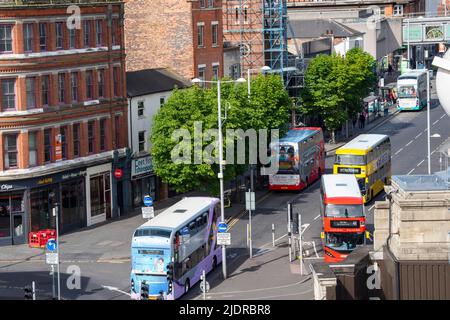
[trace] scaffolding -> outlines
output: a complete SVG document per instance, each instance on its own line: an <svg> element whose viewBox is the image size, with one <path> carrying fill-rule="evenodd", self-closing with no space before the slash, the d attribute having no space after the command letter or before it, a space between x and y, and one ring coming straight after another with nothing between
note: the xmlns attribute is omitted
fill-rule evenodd
<svg viewBox="0 0 450 320"><path fill-rule="evenodd" d="M244 77L248 69L258 69L265 65L271 68L271 72L280 74L287 89L291 97L298 97L299 91L303 84L303 56L301 48L295 44L296 53L292 54L288 53L288 47L287 32L289 25L287 10L287 0L229 0L224 2L225 13L224 28L224 32L225 42L231 45L239 46L240 50L240 75Z"/></svg>

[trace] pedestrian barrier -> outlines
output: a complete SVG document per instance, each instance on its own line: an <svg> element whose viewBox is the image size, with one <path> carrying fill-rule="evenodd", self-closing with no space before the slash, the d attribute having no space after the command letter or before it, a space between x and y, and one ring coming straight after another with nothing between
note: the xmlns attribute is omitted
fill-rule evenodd
<svg viewBox="0 0 450 320"><path fill-rule="evenodd" d="M35 232L30 232L29 235L29 247L41 248L45 247L49 239L54 238L52 239L56 239L56 230L54 229L46 229Z"/></svg>

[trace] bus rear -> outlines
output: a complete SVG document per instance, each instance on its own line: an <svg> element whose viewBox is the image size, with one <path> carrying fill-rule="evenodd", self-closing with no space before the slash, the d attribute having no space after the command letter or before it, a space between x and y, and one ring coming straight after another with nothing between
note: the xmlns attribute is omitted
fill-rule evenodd
<svg viewBox="0 0 450 320"><path fill-rule="evenodd" d="M398 104L397 108L401 111L408 110L420 110L427 105L427 93L426 72L422 71L412 71L399 77L397 83L398 100Z"/></svg>
<svg viewBox="0 0 450 320"><path fill-rule="evenodd" d="M366 219L364 211L364 202L356 179L354 175L340 174L335 175L326 175L322 176L321 192L321 211L323 219L325 261L330 262L339 262L346 258L349 253L355 248L357 244L362 244L364 240L364 236L366 229Z"/></svg>
<svg viewBox="0 0 450 320"><path fill-rule="evenodd" d="M301 190L305 188L319 177L325 171L325 155L323 134L321 128L317 127L303 127L290 130L278 143L274 143L270 144L272 159L278 162L278 173L269 176L269 190Z"/></svg>

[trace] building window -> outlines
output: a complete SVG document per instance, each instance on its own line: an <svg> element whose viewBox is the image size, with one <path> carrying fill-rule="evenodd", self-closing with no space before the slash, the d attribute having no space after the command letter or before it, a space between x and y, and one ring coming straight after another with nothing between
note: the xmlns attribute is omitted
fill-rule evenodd
<svg viewBox="0 0 450 320"><path fill-rule="evenodd" d="M86 98L88 99L92 99L93 97L93 74L91 70L87 71L86 72Z"/></svg>
<svg viewBox="0 0 450 320"><path fill-rule="evenodd" d="M118 67L114 67L113 72L113 76L114 96L117 97L120 95L119 88L120 70L120 68Z"/></svg>
<svg viewBox="0 0 450 320"><path fill-rule="evenodd" d="M144 105L144 101L138 101L138 117L143 117L144 115L144 109L145 109Z"/></svg>
<svg viewBox="0 0 450 320"><path fill-rule="evenodd" d="M40 51L46 51L47 49L47 24L45 23L39 23L39 35Z"/></svg>
<svg viewBox="0 0 450 320"><path fill-rule="evenodd" d="M203 66L198 68L198 75L199 79L203 81L204 79L205 81L205 66L204 68ZM200 82L200 84L198 84L202 87L206 85L205 84L204 82Z"/></svg>
<svg viewBox="0 0 450 320"><path fill-rule="evenodd" d="M103 69L99 69L97 72L98 80L98 97L104 97L105 95L105 73Z"/></svg>
<svg viewBox="0 0 450 320"><path fill-rule="evenodd" d="M1 80L2 88L2 109L5 110L15 110L16 107L15 102L15 79L3 79Z"/></svg>
<svg viewBox="0 0 450 320"><path fill-rule="evenodd" d="M218 46L218 24L213 24L212 27L212 45L214 46Z"/></svg>
<svg viewBox="0 0 450 320"><path fill-rule="evenodd" d="M29 167L32 167L37 165L37 133L35 132L29 132L28 134L29 154Z"/></svg>
<svg viewBox="0 0 450 320"><path fill-rule="evenodd" d="M96 44L97 46L101 46L102 45L103 31L102 20L96 20Z"/></svg>
<svg viewBox="0 0 450 320"><path fill-rule="evenodd" d="M62 160L67 159L67 127L65 126L61 127L60 128L61 142Z"/></svg>
<svg viewBox="0 0 450 320"><path fill-rule="evenodd" d="M12 26L10 25L0 25L0 51L1 53L8 52L12 52Z"/></svg>
<svg viewBox="0 0 450 320"><path fill-rule="evenodd" d="M71 98L73 102L79 101L78 100L78 73L76 72L72 72L71 75Z"/></svg>
<svg viewBox="0 0 450 320"><path fill-rule="evenodd" d="M208 0L208 7L210 8L214 7L214 0Z"/></svg>
<svg viewBox="0 0 450 320"><path fill-rule="evenodd" d="M244 9L244 23L247 24L248 22L248 7L245 6Z"/></svg>
<svg viewBox="0 0 450 320"><path fill-rule="evenodd" d="M32 52L33 50L33 24L29 23L25 23L23 26L24 46L24 51L27 52Z"/></svg>
<svg viewBox="0 0 450 320"><path fill-rule="evenodd" d="M65 74L61 73L59 74L58 75L58 102L60 103L64 103L65 101Z"/></svg>
<svg viewBox="0 0 450 320"><path fill-rule="evenodd" d="M240 68L240 64L238 63L231 66L230 67L230 71L231 77L233 80L237 80L240 77L241 73Z"/></svg>
<svg viewBox="0 0 450 320"><path fill-rule="evenodd" d="M145 131L140 131L138 134L138 140L139 152L144 151L145 149Z"/></svg>
<svg viewBox="0 0 450 320"><path fill-rule="evenodd" d="M41 89L42 105L45 106L49 105L49 75L45 75L41 77Z"/></svg>
<svg viewBox="0 0 450 320"><path fill-rule="evenodd" d="M63 39L64 39L63 34L63 22L58 22L55 24L56 34L56 49L63 49L64 42Z"/></svg>
<svg viewBox="0 0 450 320"><path fill-rule="evenodd" d="M93 121L89 121L88 124L88 153L94 153L95 145L95 122Z"/></svg>
<svg viewBox="0 0 450 320"><path fill-rule="evenodd" d="M72 49L76 48L76 29L74 28L70 29L69 30L69 48Z"/></svg>
<svg viewBox="0 0 450 320"><path fill-rule="evenodd" d="M207 0L199 0L200 8L205 8L205 1Z"/></svg>
<svg viewBox="0 0 450 320"><path fill-rule="evenodd" d="M116 149L120 147L120 142L121 128L120 119L120 115L116 115L115 118L115 147Z"/></svg>
<svg viewBox="0 0 450 320"><path fill-rule="evenodd" d="M36 107L36 85L35 78L31 77L33 78L26 78L26 91L27 105L27 109L32 109Z"/></svg>
<svg viewBox="0 0 450 320"><path fill-rule="evenodd" d="M73 154L74 158L75 158L80 156L80 124L78 123L74 124L73 125L72 130L73 150Z"/></svg>
<svg viewBox="0 0 450 320"><path fill-rule="evenodd" d="M218 80L219 76L219 65L214 65L212 66L213 76L213 80Z"/></svg>
<svg viewBox="0 0 450 320"><path fill-rule="evenodd" d="M84 47L89 47L90 45L90 21L86 20L84 20L83 23L84 41Z"/></svg>
<svg viewBox="0 0 450 320"><path fill-rule="evenodd" d="M5 169L16 168L18 164L17 153L18 153L17 148L17 139L18 135L16 134L8 134L4 136L4 165Z"/></svg>
<svg viewBox="0 0 450 320"><path fill-rule="evenodd" d="M393 12L393 16L403 16L403 5L394 5Z"/></svg>
<svg viewBox="0 0 450 320"><path fill-rule="evenodd" d="M52 129L45 129L44 132L44 162L47 163L51 162L52 160Z"/></svg>
<svg viewBox="0 0 450 320"><path fill-rule="evenodd" d="M198 31L198 47L203 47L204 45L204 25L197 25Z"/></svg>
<svg viewBox="0 0 450 320"><path fill-rule="evenodd" d="M113 46L117 45L118 26L118 20L113 18L111 26L112 32L111 30L112 40L112 44Z"/></svg>
<svg viewBox="0 0 450 320"><path fill-rule="evenodd" d="M165 103L166 98L164 97L160 97L160 107L164 105Z"/></svg>
<svg viewBox="0 0 450 320"><path fill-rule="evenodd" d="M101 119L100 122L100 151L102 151L106 150L106 119Z"/></svg>

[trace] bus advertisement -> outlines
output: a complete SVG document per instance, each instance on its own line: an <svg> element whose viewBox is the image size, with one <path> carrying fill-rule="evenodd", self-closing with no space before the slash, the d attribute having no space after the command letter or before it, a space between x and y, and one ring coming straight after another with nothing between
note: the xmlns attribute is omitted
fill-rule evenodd
<svg viewBox="0 0 450 320"><path fill-rule="evenodd" d="M397 108L401 111L406 110L420 110L427 105L427 70L413 70L398 77L397 84L398 100L398 104Z"/></svg>
<svg viewBox="0 0 450 320"><path fill-rule="evenodd" d="M352 250L359 244L363 244L366 228L366 220L363 199L355 176L347 174L338 174L334 175L323 175L321 181L320 195L321 201L321 215L323 220L324 240L324 258L326 262L339 262L345 259Z"/></svg>
<svg viewBox="0 0 450 320"><path fill-rule="evenodd" d="M185 293L200 280L203 270L207 273L216 268L222 261L221 248L216 245L217 226L220 221L220 204L219 199L206 197L186 197L136 229L131 242L131 296L135 299L140 299L142 286L146 286L144 291L148 292L148 297L155 300L162 296L167 300L177 299Z"/></svg>
<svg viewBox="0 0 450 320"><path fill-rule="evenodd" d="M333 174L355 174L365 203L369 202L379 193L384 190L384 185L390 184L391 172L391 145L389 136L378 134L362 134L336 150L335 161L333 167Z"/></svg>
<svg viewBox="0 0 450 320"><path fill-rule="evenodd" d="M321 176L325 169L325 154L323 133L321 127L303 127L291 129L278 143L270 143L270 149L273 161L278 161L279 168L277 173L269 176L269 190L302 190Z"/></svg>

